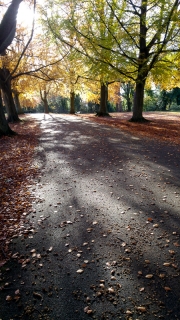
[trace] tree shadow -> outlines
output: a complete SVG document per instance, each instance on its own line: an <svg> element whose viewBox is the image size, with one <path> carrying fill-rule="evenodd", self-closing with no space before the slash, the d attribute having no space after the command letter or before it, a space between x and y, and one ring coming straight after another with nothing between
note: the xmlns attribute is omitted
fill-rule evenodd
<svg viewBox="0 0 180 320"><path fill-rule="evenodd" d="M180 298L179 289L179 261L180 257L179 240L179 173L178 168L180 157L175 148L143 138L137 138L105 126L80 120L74 121L75 117L69 118L69 125L65 125L67 119L51 117L45 125L41 139L42 152L38 156L40 161L45 163L41 178L42 186L38 185L36 191L40 201L35 204L36 214L29 217L30 222L34 221L37 232L34 236L16 239L12 244L13 253L19 251L18 258L10 262L11 271L5 269L3 277L11 283L9 291L12 295L15 289L20 287L22 294L18 303L10 302L3 307L3 313L25 316L30 319L37 319L38 312L51 319L88 319L89 315L83 310L93 310L91 316L97 319L153 319L157 318L168 319L176 319L180 317L178 302ZM21 260L30 257L30 264L23 268ZM42 256L39 260L37 255L33 258L31 251L34 249ZM40 294L39 299L32 292ZM2 291L5 300L6 291Z"/></svg>

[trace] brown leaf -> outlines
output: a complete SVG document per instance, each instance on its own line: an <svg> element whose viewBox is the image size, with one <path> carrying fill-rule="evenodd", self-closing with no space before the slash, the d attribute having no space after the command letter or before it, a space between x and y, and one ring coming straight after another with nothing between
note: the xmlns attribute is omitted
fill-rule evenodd
<svg viewBox="0 0 180 320"><path fill-rule="evenodd" d="M149 279L153 278L153 274L148 274L144 277L148 279Z"/></svg>
<svg viewBox="0 0 180 320"><path fill-rule="evenodd" d="M137 310L141 312L146 312L147 311L146 307L142 306L140 306L136 307Z"/></svg>
<svg viewBox="0 0 180 320"><path fill-rule="evenodd" d="M11 301L12 299L13 298L9 295L7 296L6 297L6 301Z"/></svg>
<svg viewBox="0 0 180 320"><path fill-rule="evenodd" d="M168 267L172 264L170 262L166 262L162 264L165 266Z"/></svg>
<svg viewBox="0 0 180 320"><path fill-rule="evenodd" d="M43 299L42 295L37 292L33 292L33 296L36 298L41 299Z"/></svg>
<svg viewBox="0 0 180 320"><path fill-rule="evenodd" d="M164 286L165 291L171 291L171 288L166 286L165 288Z"/></svg>
<svg viewBox="0 0 180 320"><path fill-rule="evenodd" d="M180 244L177 242L176 242L172 244L175 245L173 246L180 247Z"/></svg>
<svg viewBox="0 0 180 320"><path fill-rule="evenodd" d="M84 308L84 312L88 314L92 314L93 312L92 308L91 310L89 306L87 306Z"/></svg>

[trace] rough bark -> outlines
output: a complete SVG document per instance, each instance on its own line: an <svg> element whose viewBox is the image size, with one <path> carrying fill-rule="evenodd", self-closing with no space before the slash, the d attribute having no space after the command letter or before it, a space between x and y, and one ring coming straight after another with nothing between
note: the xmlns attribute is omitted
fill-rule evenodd
<svg viewBox="0 0 180 320"><path fill-rule="evenodd" d="M100 108L96 115L99 116L109 116L109 114L107 110L108 93L108 86L107 82L105 85L105 83L101 83L101 93L100 104Z"/></svg>
<svg viewBox="0 0 180 320"><path fill-rule="evenodd" d="M1 91L0 93L0 136L7 135L14 135L15 133L16 132L12 131L8 124L7 120L6 120L3 108L2 100L1 95Z"/></svg>
<svg viewBox="0 0 180 320"><path fill-rule="evenodd" d="M143 112L144 92L145 85L147 74L148 76L148 69L147 62L149 54L149 51L146 44L147 31L146 24L147 4L147 0L143 0L142 2L141 0L141 5L140 10L141 8L140 19L140 28L139 55L138 63L139 63L137 79L136 80L136 85L134 97L133 111L133 115L131 119L131 121L139 122L146 121L143 116Z"/></svg>
<svg viewBox="0 0 180 320"><path fill-rule="evenodd" d="M0 69L0 85L3 92L3 97L7 113L7 121L10 122L18 122L20 121L15 105L12 93L11 82L11 76L9 70L5 68L1 68L3 69Z"/></svg>
<svg viewBox="0 0 180 320"><path fill-rule="evenodd" d="M19 99L19 93L15 90L13 90L14 100L15 106L18 114L23 114L23 109L22 111L21 105Z"/></svg>
<svg viewBox="0 0 180 320"><path fill-rule="evenodd" d="M0 27L0 53L1 55L5 54L5 51L7 48L11 43L14 37L16 29L16 18L19 6L19 4L23 1L21 0L13 0L11 4L8 8L1 22ZM2 103L2 99L0 95L0 135L10 135L15 134L10 128L5 117Z"/></svg>
<svg viewBox="0 0 180 320"><path fill-rule="evenodd" d="M49 107L47 98L48 94L48 93L45 88L43 91L43 93L41 89L40 88L40 93L41 99L44 105L44 113L49 114Z"/></svg>
<svg viewBox="0 0 180 320"><path fill-rule="evenodd" d="M44 106L44 113L48 114L49 112L49 108L47 99L45 99L43 100Z"/></svg>
<svg viewBox="0 0 180 320"><path fill-rule="evenodd" d="M75 114L75 94L73 90L70 94L70 114Z"/></svg>
<svg viewBox="0 0 180 320"><path fill-rule="evenodd" d="M137 81L136 83L136 87L134 97L133 111L133 115L130 121L137 122L142 122L147 121L143 116L143 109L144 95L144 91L145 81Z"/></svg>

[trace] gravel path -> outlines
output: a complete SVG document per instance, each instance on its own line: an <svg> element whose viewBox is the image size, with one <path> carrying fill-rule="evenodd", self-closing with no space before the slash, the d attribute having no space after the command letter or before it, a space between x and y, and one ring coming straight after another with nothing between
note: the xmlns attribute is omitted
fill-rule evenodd
<svg viewBox="0 0 180 320"><path fill-rule="evenodd" d="M14 239L11 246L14 256L1 273L1 280L6 282L6 290L0 291L0 320L19 319L85 320L90 318L94 319L155 320L153 319L180 320L180 218L180 152L174 147L146 138L138 138L114 128L84 120L77 116L63 115L34 115L39 122L42 130L40 142L35 161L41 171L41 175L30 190L36 197L32 214L27 217L26 227L29 231L27 235Z"/></svg>

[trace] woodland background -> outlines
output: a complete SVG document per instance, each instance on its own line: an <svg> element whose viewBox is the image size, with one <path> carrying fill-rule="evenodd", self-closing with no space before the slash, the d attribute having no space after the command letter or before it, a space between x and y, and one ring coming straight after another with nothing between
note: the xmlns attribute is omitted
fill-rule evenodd
<svg viewBox="0 0 180 320"><path fill-rule="evenodd" d="M17 19L16 33L12 43L1 56L0 63L1 109L6 113L7 122L19 122L19 114L25 112L90 113L94 113L98 115L107 115L112 112L132 111L129 120L140 122L145 120L143 116L144 111L180 111L179 65L180 55L179 0L157 1L120 1L114 0L88 1L84 2L56 0L58 1L14 0L20 4ZM1 133L6 134L11 133L2 121L3 116L1 111ZM8 7L9 3L1 0L1 18Z"/></svg>

